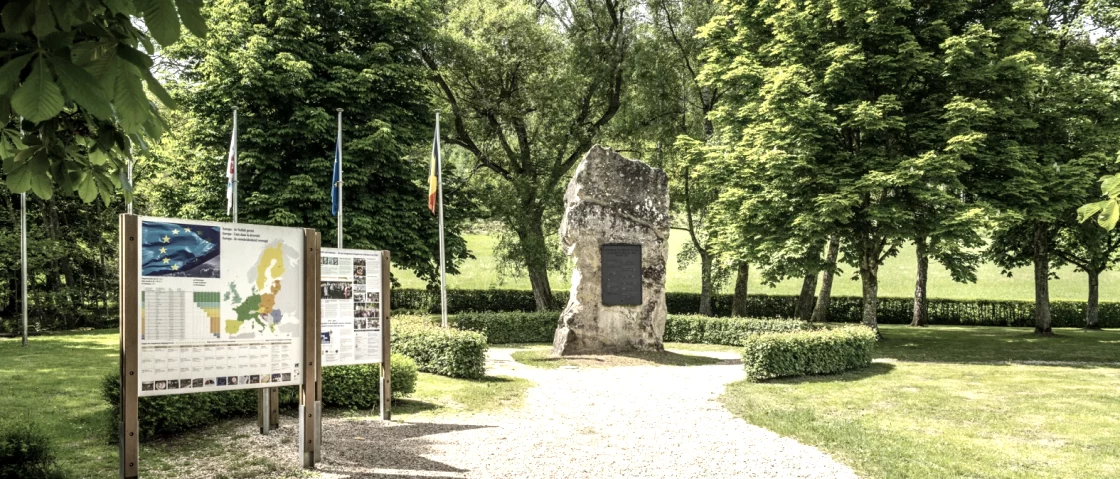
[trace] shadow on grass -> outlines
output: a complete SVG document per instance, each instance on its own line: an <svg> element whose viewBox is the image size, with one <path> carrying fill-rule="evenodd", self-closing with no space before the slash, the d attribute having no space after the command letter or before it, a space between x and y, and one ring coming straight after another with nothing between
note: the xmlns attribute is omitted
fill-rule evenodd
<svg viewBox="0 0 1120 479"><path fill-rule="evenodd" d="M440 441L431 439L430 436L493 427L488 425L411 422L399 422L386 425L379 422L352 422L345 428L335 427L330 430L324 425L324 443L330 444L330 463L321 464L317 469L322 472L346 475L352 477L385 477L379 474L369 476L369 469L391 470L388 477L446 477L446 474L432 473L464 473L468 470L425 458Z"/></svg>
<svg viewBox="0 0 1120 479"><path fill-rule="evenodd" d="M803 376L787 378L779 378L763 381L762 384L798 384L821 383L846 382L855 382L890 373L896 367L892 364L888 363L876 362L865 368L836 374L828 375Z"/></svg>

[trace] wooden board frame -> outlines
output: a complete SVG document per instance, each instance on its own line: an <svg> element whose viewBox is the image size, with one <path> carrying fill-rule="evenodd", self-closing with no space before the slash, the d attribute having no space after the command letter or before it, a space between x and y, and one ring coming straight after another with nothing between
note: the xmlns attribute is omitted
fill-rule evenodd
<svg viewBox="0 0 1120 479"><path fill-rule="evenodd" d="M391 398L392 394L391 379L391 353L390 349L391 331L390 326L391 306L390 252L386 250L382 251L381 274L382 289L383 295L382 302L383 320L382 318L381 351L382 359L380 365L381 379L379 388L380 408L380 418L384 421L391 421Z"/></svg>
<svg viewBox="0 0 1120 479"><path fill-rule="evenodd" d="M120 300L119 304L120 318L120 393L119 398L121 415L119 447L120 477L126 479L138 478L139 466L139 425L138 421L139 377L138 357L139 343L139 273L137 247L139 236L139 225L138 216L125 214L119 218L119 274Z"/></svg>
<svg viewBox="0 0 1120 479"><path fill-rule="evenodd" d="M119 470L121 479L139 478L139 420L138 413L139 391L139 306L140 302L138 241L139 237L139 216L123 213L119 218L119 263L120 365ZM300 443L299 448L303 468L313 468L316 461L320 460L321 440L320 418L322 389L321 385L320 336L321 313L319 279L321 243L320 233L312 229L304 229L304 278L305 300L304 308L303 381L299 391L300 409L299 435ZM266 399L269 419L276 420L279 415L278 388L262 389L262 403Z"/></svg>

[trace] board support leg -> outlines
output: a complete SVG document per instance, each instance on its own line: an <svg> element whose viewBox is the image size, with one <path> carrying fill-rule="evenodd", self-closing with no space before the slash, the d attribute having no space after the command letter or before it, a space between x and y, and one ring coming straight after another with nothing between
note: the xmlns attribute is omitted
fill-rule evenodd
<svg viewBox="0 0 1120 479"><path fill-rule="evenodd" d="M139 318L139 250L138 245L139 237L138 216L127 214L120 216L119 258L120 318L120 401L121 413L119 453L120 467L120 478L130 479L139 477L139 427L138 420L139 378L138 356L140 323Z"/></svg>
<svg viewBox="0 0 1120 479"><path fill-rule="evenodd" d="M381 306L383 314L381 326L381 353L379 395L380 401L380 419L384 421L391 421L391 400L392 396L391 377L391 332L390 325L391 307L390 251L383 251L381 265L381 286L384 296L381 300Z"/></svg>
<svg viewBox="0 0 1120 479"><path fill-rule="evenodd" d="M303 383L300 387L299 427L300 453L302 467L309 469L314 468L316 462L321 459L320 447L321 377L321 341L320 337L321 325L321 297L319 284L320 272L321 237L317 230L305 229L304 282L305 294L304 325L303 338L304 342Z"/></svg>

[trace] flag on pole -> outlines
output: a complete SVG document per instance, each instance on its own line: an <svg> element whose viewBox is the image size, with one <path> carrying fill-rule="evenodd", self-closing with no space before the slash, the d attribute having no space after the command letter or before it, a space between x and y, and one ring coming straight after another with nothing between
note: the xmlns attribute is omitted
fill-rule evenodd
<svg viewBox="0 0 1120 479"><path fill-rule="evenodd" d="M236 144L236 125L233 133L231 137L231 142L227 160L227 215L231 213L233 209L234 195L234 184L236 180L236 161L237 157Z"/></svg>
<svg viewBox="0 0 1120 479"><path fill-rule="evenodd" d="M428 204L430 210L434 215L436 212L437 195L439 188L439 175L441 156L438 134L438 128L433 140L430 170Z"/></svg>
<svg viewBox="0 0 1120 479"><path fill-rule="evenodd" d="M336 144L333 169L331 194L332 204L331 211L333 216L338 216L340 207L341 197L341 162L342 160L341 145L342 140L341 135L341 129L339 129Z"/></svg>

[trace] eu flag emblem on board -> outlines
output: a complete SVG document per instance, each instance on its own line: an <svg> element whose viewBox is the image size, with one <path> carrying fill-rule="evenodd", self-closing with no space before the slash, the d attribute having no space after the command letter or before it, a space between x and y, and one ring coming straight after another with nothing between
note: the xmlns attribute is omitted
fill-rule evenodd
<svg viewBox="0 0 1120 479"><path fill-rule="evenodd" d="M220 250L221 228L216 226L195 225L183 223L175 223L143 221L141 234L142 240L142 276L166 276L204 278L220 278Z"/></svg>

